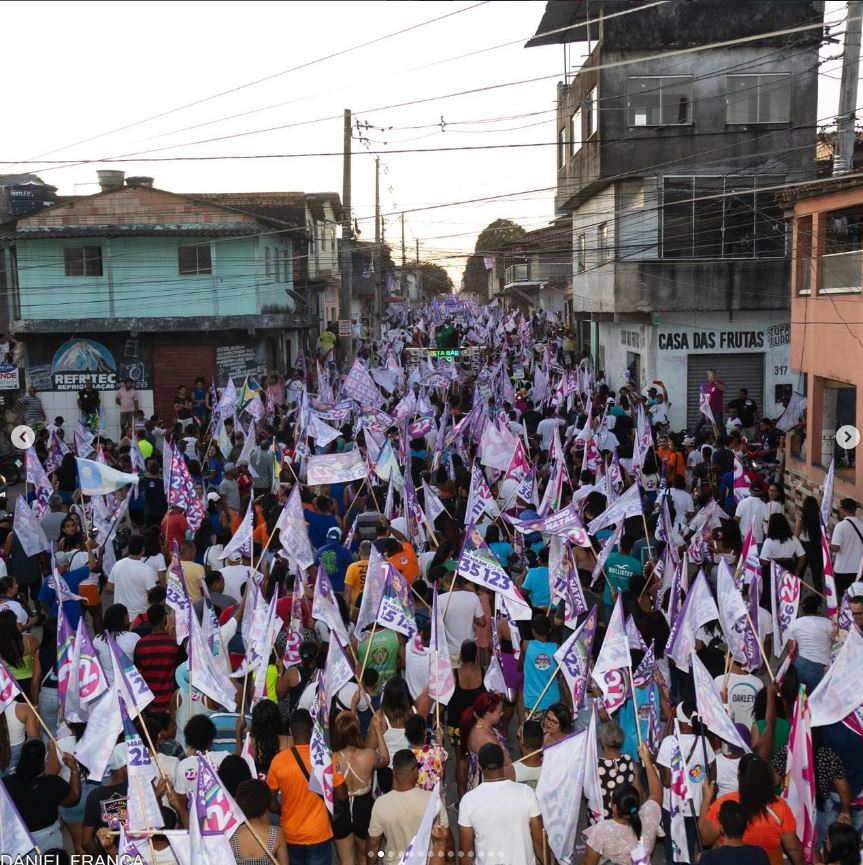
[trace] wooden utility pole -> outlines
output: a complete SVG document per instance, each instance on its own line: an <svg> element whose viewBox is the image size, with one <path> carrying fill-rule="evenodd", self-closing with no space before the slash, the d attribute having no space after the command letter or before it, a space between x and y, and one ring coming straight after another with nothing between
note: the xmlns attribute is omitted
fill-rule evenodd
<svg viewBox="0 0 863 865"><path fill-rule="evenodd" d="M401 240L402 262L400 284L401 294L403 298L406 296L406 257L405 238L404 211L401 214Z"/></svg>
<svg viewBox="0 0 863 865"><path fill-rule="evenodd" d="M341 280L339 300L339 342L342 365L346 368L350 365L352 357L351 303L352 291L352 223L351 200L351 158L352 136L352 117L350 108L344 110L343 172L343 181L342 204L343 209L341 259ZM343 334L346 327L348 334Z"/></svg>
<svg viewBox="0 0 863 865"><path fill-rule="evenodd" d="M834 175L845 174L852 170L855 141L855 118L858 84L861 43L861 15L863 15L863 3L858 0L850 0L847 4L846 27L844 42L842 75L840 88L833 170Z"/></svg>
<svg viewBox="0 0 863 865"><path fill-rule="evenodd" d="M376 155L375 160L375 249L374 258L376 262L375 273L375 297L373 307L373 318L370 329L373 336L378 337L382 334L382 323L384 306L382 295L382 267L383 263L381 229L380 198L380 160Z"/></svg>
<svg viewBox="0 0 863 865"><path fill-rule="evenodd" d="M422 302L420 295L420 269L419 246L419 240L415 238L416 246L416 267L415 274L417 299L418 303Z"/></svg>

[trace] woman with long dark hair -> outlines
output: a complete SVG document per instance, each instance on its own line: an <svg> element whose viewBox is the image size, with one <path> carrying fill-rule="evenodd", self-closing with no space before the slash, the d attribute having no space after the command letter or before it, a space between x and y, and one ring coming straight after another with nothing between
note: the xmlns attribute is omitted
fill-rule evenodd
<svg viewBox="0 0 863 865"><path fill-rule="evenodd" d="M21 689L31 700L34 704L37 703L42 671L38 651L38 643L31 634L22 634L19 630L15 612L3 609L0 613L0 656Z"/></svg>
<svg viewBox="0 0 863 865"><path fill-rule="evenodd" d="M573 733L573 716L568 706L560 701L550 706L546 711L542 722L544 734L544 746L547 747Z"/></svg>
<svg viewBox="0 0 863 865"><path fill-rule="evenodd" d="M266 776L273 758L282 750L288 747L289 737L282 733L284 724L277 704L271 700L262 699L252 709L250 732L250 749L259 775ZM242 729L245 722L244 716L240 714L238 721L238 734ZM242 745L238 736L237 753L241 753Z"/></svg>
<svg viewBox="0 0 863 865"><path fill-rule="evenodd" d="M760 847L765 850L772 865L782 865L783 850L793 865L803 865L802 849L796 833L796 821L786 801L776 794L773 771L768 763L755 754L749 753L740 758L738 769L738 791L720 797L714 801L715 787L714 782L706 782L704 786L700 817L698 826L704 848L715 845L721 837L721 828L718 817L719 809L725 801L739 802L746 822L743 841Z"/></svg>
<svg viewBox="0 0 863 865"><path fill-rule="evenodd" d="M585 830L584 835L587 845L581 865L597 865L601 860L621 865L630 865L637 857L632 854L639 842L644 848L643 856L649 861L656 843L656 836L661 823L661 805L663 797L663 786L646 746L642 745L639 752L648 780L648 798L643 803L638 788L628 783L617 786L612 794L610 808L611 816L599 821Z"/></svg>
<svg viewBox="0 0 863 865"><path fill-rule="evenodd" d="M81 773L73 754L63 754L63 761L71 772L69 783L58 777L59 764L54 764L52 773L46 772L46 747L41 739L30 739L24 743L19 760L13 774L1 779L39 849L46 850L64 847L59 819L59 807L74 805L78 802L81 794Z"/></svg>
<svg viewBox="0 0 863 865"><path fill-rule="evenodd" d="M804 550L812 581L813 586L817 592L823 594L823 558L821 548L821 529L820 504L816 498L810 495L805 497L802 504L801 513L796 522L794 532Z"/></svg>
<svg viewBox="0 0 863 865"><path fill-rule="evenodd" d="M860 858L860 838L853 826L841 823L834 823L829 828L825 842L822 861L828 865L858 865Z"/></svg>
<svg viewBox="0 0 863 865"><path fill-rule="evenodd" d="M800 541L794 536L787 518L781 513L773 513L769 518L767 523L766 538L760 552L760 558L765 579L769 580L770 574L770 563L774 561L791 572L801 575L805 569L807 558Z"/></svg>
<svg viewBox="0 0 863 865"><path fill-rule="evenodd" d="M141 637L130 630L131 626L127 608L122 604L113 604L104 612L104 631L94 638L94 645L109 684L113 684L113 666L107 636L109 633L117 645L130 660L134 657L134 649Z"/></svg>

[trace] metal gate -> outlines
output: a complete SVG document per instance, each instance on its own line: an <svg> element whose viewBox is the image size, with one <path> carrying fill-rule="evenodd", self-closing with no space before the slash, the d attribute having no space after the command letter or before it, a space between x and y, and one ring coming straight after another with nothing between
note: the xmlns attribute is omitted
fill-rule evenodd
<svg viewBox="0 0 863 865"><path fill-rule="evenodd" d="M709 354L687 354L687 405L686 410L687 424L690 430L695 429L699 422L699 404L700 386L707 378L707 368L715 368L717 378L725 384L723 407L738 397L740 388L747 388L749 397L757 403L759 418L764 412L764 375L765 353L748 353L732 354L713 353ZM720 430L724 430L725 417L715 419Z"/></svg>

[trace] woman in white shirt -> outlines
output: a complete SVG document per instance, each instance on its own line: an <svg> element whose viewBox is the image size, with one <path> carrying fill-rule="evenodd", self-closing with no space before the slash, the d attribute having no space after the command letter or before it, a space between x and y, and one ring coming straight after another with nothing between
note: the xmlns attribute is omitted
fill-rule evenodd
<svg viewBox="0 0 863 865"><path fill-rule="evenodd" d="M153 570L157 575L160 582L165 586L167 566L165 558L162 552L158 526L153 526L145 535L145 549L141 561Z"/></svg>
<svg viewBox="0 0 863 865"><path fill-rule="evenodd" d="M786 517L781 513L774 513L768 518L766 537L760 553L760 559L769 579L769 572L770 562L775 561L790 571L799 575L805 570L806 560L805 552L798 538L794 537L793 533Z"/></svg>
<svg viewBox="0 0 863 865"><path fill-rule="evenodd" d="M794 654L796 646L796 654L793 661L800 682L806 685L807 693L811 693L824 676L830 661L832 638L832 623L827 617L819 615L820 599L817 595L810 595L802 599L800 616L790 624L786 632L790 654Z"/></svg>
<svg viewBox="0 0 863 865"><path fill-rule="evenodd" d="M768 488L768 496L766 504L767 507L765 519L765 524L773 514L784 514L785 500L785 495L783 487L779 484L775 483L771 483Z"/></svg>
<svg viewBox="0 0 863 865"><path fill-rule="evenodd" d="M140 635L133 633L130 629L130 622L127 608L122 604L113 604L104 612L104 631L95 637L93 642L109 685L113 684L114 677L111 651L106 638L106 634L110 633L116 644L129 659L133 659L135 646L140 639Z"/></svg>

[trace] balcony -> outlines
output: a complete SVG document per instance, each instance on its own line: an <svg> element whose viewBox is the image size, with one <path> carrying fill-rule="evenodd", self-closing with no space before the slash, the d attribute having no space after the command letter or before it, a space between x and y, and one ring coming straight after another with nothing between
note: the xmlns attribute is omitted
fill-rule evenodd
<svg viewBox="0 0 863 865"><path fill-rule="evenodd" d="M821 255L819 289L819 293L860 293L863 285L863 249L844 252Z"/></svg>
<svg viewBox="0 0 863 865"><path fill-rule="evenodd" d="M530 262L526 263L515 263L504 269L504 286L507 287L522 284L536 285L541 283L564 282L569 279L570 265L562 262Z"/></svg>

